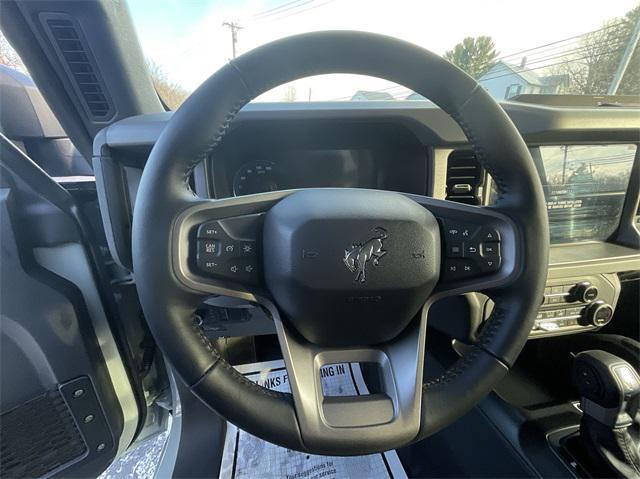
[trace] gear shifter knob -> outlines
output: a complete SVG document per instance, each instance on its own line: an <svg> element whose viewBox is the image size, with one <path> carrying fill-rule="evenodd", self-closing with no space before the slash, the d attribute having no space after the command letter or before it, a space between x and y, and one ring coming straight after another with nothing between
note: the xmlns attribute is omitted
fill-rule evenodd
<svg viewBox="0 0 640 479"><path fill-rule="evenodd" d="M600 350L580 352L574 359L573 376L573 382L579 391L581 398L581 404L584 414L589 416L607 426L616 427L630 424L637 410L640 396L640 377L636 371L629 363L614 355Z"/></svg>

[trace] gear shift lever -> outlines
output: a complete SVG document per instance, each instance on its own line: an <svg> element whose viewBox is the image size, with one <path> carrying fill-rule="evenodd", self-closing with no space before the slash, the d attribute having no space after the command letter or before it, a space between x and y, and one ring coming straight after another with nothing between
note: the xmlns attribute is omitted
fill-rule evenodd
<svg viewBox="0 0 640 479"><path fill-rule="evenodd" d="M600 458L620 475L627 478L640 478L640 439L639 435L640 421L638 410L640 399L640 377L637 372L629 363L618 357L604 351L594 350L579 353L574 359L573 374L573 382L580 392L583 414L580 430L581 438L590 450L596 450Z"/></svg>

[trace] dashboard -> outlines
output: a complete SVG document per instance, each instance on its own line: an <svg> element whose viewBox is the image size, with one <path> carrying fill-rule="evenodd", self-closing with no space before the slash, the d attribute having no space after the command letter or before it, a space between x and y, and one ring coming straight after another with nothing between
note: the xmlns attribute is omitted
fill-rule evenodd
<svg viewBox="0 0 640 479"><path fill-rule="evenodd" d="M328 122L321 120L301 123L297 121L263 122L259 121L239 126L231 131L219 149L210 160L209 180L213 182L214 197L239 196L277 190L317 187L343 187L381 189L419 194L425 194L428 182L428 151L407 128L388 122L365 123L344 121Z"/></svg>
<svg viewBox="0 0 640 479"><path fill-rule="evenodd" d="M222 143L194 171L191 181L194 192L202 197L221 198L278 190L314 187L374 188L428 196L487 207L496 201L497 192L490 174L481 167L460 128L447 114L429 102L403 102L375 102L250 104L240 112ZM545 192L549 216L551 244L547 287L531 338L596 330L612 321L621 287L618 277L620 273L640 271L640 235L637 222L640 193L640 110L624 108L570 108L506 102L502 105L528 144ZM131 270L130 231L137 186L150 150L171 116L171 112L125 119L102 130L94 141L94 167L103 221L111 254L120 265ZM262 334L272 331L272 324L257 311L239 314L213 309L202 316L210 319L210 331L226 335ZM492 310L492 302L479 294L464 297L472 331L477 328ZM448 313L428 320L433 327L446 330Z"/></svg>

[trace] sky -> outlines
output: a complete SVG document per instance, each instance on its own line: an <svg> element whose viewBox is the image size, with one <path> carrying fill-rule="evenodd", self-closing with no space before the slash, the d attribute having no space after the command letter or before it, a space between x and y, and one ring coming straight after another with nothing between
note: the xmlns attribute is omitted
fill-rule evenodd
<svg viewBox="0 0 640 479"><path fill-rule="evenodd" d="M623 15L638 4L638 0L538 0L525 2L512 0L395 0L389 1L365 0L127 0L145 56L159 65L172 81L191 91L232 57L230 29L223 26L223 22L235 22L243 27L238 33L237 49L239 54L276 39L303 32L333 29L346 29L370 31L394 36L414 43L441 55L467 36L487 35L492 37L501 55L507 55L598 29L605 20ZM377 90L387 88L397 98L410 93L383 80L349 75L332 75L299 80L293 83L297 101L314 100L348 99L358 90ZM263 95L262 100L278 101L283 99L287 87L280 87ZM519 63L519 56L508 57L514 63Z"/></svg>

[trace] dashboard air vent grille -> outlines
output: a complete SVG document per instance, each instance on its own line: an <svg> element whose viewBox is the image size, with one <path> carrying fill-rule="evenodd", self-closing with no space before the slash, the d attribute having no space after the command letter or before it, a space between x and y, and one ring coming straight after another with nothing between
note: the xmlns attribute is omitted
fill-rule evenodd
<svg viewBox="0 0 640 479"><path fill-rule="evenodd" d="M484 182L484 171L477 160L472 150L455 150L449 155L447 166L446 197L447 200L473 205L477 205L481 204L482 196L482 189Z"/></svg>
<svg viewBox="0 0 640 479"><path fill-rule="evenodd" d="M97 121L107 121L113 116L113 107L107 95L105 86L101 80L95 61L79 28L71 18L65 14L45 14L42 19L51 40L71 82L78 93L91 119Z"/></svg>

